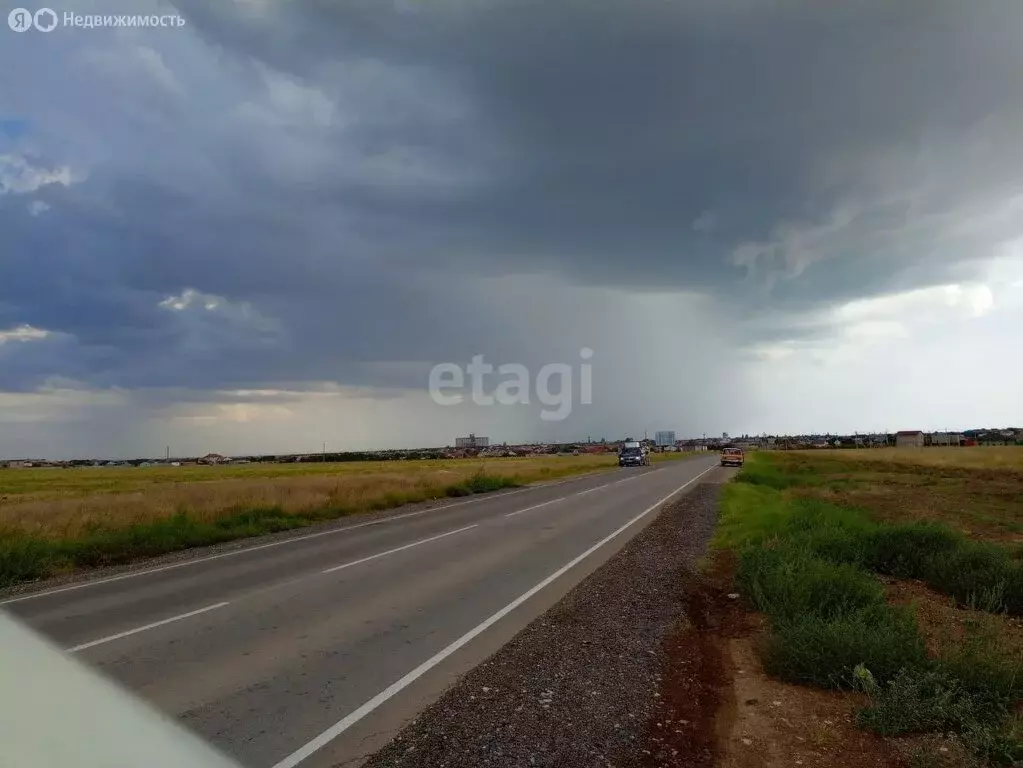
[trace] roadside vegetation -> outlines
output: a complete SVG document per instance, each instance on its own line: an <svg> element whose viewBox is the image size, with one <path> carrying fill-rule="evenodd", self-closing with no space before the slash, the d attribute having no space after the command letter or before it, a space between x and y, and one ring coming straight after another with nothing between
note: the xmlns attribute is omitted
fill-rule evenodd
<svg viewBox="0 0 1023 768"><path fill-rule="evenodd" d="M229 467L20 469L0 470L0 588L84 568L122 564L175 551L303 527L349 515L440 499L461 497L617 468L614 454L594 455L322 464L258 464ZM659 460L688 458L694 454L656 454Z"/></svg>
<svg viewBox="0 0 1023 768"><path fill-rule="evenodd" d="M1020 491L1023 487L1023 449L952 449L948 450L752 453L736 481L725 487L716 547L734 553L734 577L738 590L767 622L759 647L763 669L777 680L831 691L858 692L855 722L862 729L912 745L912 765L1015 765L1023 761L1023 545Z"/></svg>

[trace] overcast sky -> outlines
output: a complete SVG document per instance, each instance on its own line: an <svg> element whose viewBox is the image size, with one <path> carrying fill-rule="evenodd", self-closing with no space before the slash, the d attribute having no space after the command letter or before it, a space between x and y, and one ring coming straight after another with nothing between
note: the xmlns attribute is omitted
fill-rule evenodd
<svg viewBox="0 0 1023 768"><path fill-rule="evenodd" d="M791 0L219 0L93 0L55 8L59 14L178 14L183 27L0 31L0 456L114 456L307 451L448 444L471 431L498 441L616 437L669 428L682 435L958 428L1023 424L1023 45L1023 5L1017 0L857 0L839 4ZM444 362L466 367L475 354L494 365L518 363L529 373L529 404L474 404L468 377L462 405L439 405L428 392L430 369ZM549 362L573 371L559 419L542 418L542 378ZM484 392L508 377L490 376Z"/></svg>

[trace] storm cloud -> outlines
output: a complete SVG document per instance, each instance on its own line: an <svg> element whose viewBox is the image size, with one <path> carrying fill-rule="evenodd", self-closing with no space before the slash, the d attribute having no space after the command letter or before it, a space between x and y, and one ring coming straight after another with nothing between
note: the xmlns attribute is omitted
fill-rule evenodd
<svg viewBox="0 0 1023 768"><path fill-rule="evenodd" d="M1023 54L1016 40L1023 9L1014 2L788 2L462 0L135 3L95 0L78 4L76 14L177 13L183 28L59 28L51 33L5 33L0 53L0 372L0 421L13 424L21 402L39 416L2 433L0 453L47 452L58 436L77 451L142 451L162 430L189 449L282 450L313 440L327 422L344 444L446 443L461 430L492 431L495 437L568 439L667 428L684 432L881 428L899 416L926 427L1021 421L1023 405L999 383L974 377L965 361L979 348L997 352L1018 320L1023 234ZM441 408L425 392L430 367L483 354L492 362L577 364L582 347L593 349L594 403L556 425L509 408ZM936 364L946 371L927 404L885 381L933 381ZM96 444L95 420L111 425Z"/></svg>

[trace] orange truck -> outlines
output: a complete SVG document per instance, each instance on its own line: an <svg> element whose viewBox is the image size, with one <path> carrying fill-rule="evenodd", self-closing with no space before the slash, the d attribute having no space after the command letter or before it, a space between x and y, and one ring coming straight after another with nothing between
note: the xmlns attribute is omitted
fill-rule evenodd
<svg viewBox="0 0 1023 768"><path fill-rule="evenodd" d="M742 467L744 462L744 454L741 448L724 448L721 453L721 466L733 466Z"/></svg>

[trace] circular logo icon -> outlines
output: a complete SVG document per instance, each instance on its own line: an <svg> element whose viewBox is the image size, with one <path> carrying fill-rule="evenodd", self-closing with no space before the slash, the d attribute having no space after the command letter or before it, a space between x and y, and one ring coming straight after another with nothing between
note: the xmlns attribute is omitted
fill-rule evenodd
<svg viewBox="0 0 1023 768"><path fill-rule="evenodd" d="M28 10L24 8L15 8L9 12L8 18L8 22L10 29L16 32L25 32L33 26L33 14Z"/></svg>
<svg viewBox="0 0 1023 768"><path fill-rule="evenodd" d="M46 32L52 31L57 25L57 15L51 8L41 8L34 14L33 21L34 25L39 31Z"/></svg>

